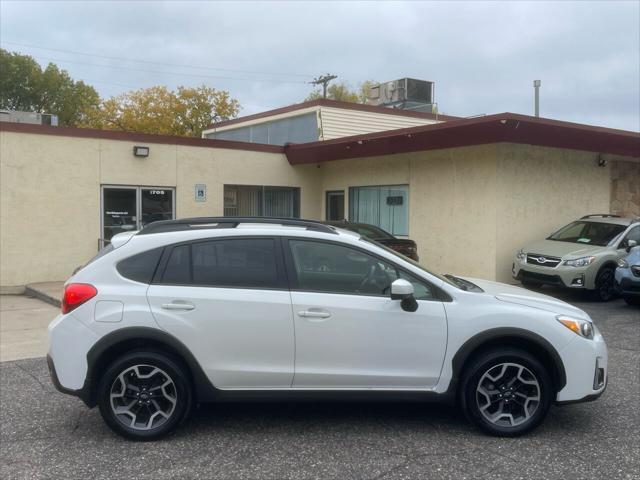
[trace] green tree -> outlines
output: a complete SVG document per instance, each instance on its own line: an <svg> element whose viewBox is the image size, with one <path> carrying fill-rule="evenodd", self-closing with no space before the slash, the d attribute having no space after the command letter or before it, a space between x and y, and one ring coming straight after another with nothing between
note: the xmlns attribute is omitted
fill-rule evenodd
<svg viewBox="0 0 640 480"><path fill-rule="evenodd" d="M81 81L74 81L65 70L61 70L55 65L51 63L43 70L40 66L32 57L0 49L0 109L31 111L43 113L49 113L57 115L61 125L74 126L82 122L90 110L97 108L101 99L95 89Z"/></svg>
<svg viewBox="0 0 640 480"><path fill-rule="evenodd" d="M203 85L193 88L180 86L175 92L164 86L158 86L132 91L104 100L97 109L93 110L82 125L88 127L104 129L184 136L200 137L204 129L216 120L224 120L237 116L240 106L237 100L230 97L228 92Z"/></svg>
<svg viewBox="0 0 640 480"><path fill-rule="evenodd" d="M370 80L368 80L361 83L357 89L351 89L350 85L346 82L341 82L330 84L327 89L327 98L333 100L355 103L365 103L371 87L380 83ZM315 90L306 97L305 101L314 100L323 98L322 90Z"/></svg>

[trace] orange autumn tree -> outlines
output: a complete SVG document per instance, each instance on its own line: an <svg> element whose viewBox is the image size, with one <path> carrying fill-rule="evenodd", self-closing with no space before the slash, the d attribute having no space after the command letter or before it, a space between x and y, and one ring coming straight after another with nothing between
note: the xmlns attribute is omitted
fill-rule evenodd
<svg viewBox="0 0 640 480"><path fill-rule="evenodd" d="M157 86L128 92L102 101L99 107L90 112L82 126L94 128L134 132L196 137L200 137L204 129L213 122L236 117L240 108L239 102L227 92L203 85L198 87L179 87L175 92L164 86Z"/></svg>

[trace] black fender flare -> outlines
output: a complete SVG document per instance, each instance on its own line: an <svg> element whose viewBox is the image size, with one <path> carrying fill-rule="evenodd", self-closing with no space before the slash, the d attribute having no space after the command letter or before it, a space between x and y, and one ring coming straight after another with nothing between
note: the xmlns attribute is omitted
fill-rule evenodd
<svg viewBox="0 0 640 480"><path fill-rule="evenodd" d="M501 340L512 343L520 343L528 346L532 346L543 351L547 358L552 364L554 371L550 372L558 392L566 385L566 373L564 364L558 352L550 342L541 336L528 330L512 327L498 327L481 332L467 340L457 351L452 360L452 378L449 390L456 387L463 373L463 368L472 355L482 349L484 346L493 345Z"/></svg>
<svg viewBox="0 0 640 480"><path fill-rule="evenodd" d="M196 402L216 397L219 392L210 381L200 364L186 346L179 340L165 331L149 327L125 327L109 333L94 344L87 354L87 373L84 387L85 393L85 403L95 406L95 396L94 387L97 382L99 373L95 370L105 366L103 355L111 349L116 348L120 345L125 345L135 348L137 343L142 349L146 344L151 343L151 348L159 346L170 353L178 356L186 365L192 378L194 391L196 395ZM132 348L124 348L128 351Z"/></svg>

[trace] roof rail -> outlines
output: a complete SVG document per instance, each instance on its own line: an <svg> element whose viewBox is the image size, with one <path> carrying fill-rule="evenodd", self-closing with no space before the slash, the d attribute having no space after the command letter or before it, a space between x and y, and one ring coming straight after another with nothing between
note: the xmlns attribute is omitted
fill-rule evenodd
<svg viewBox="0 0 640 480"><path fill-rule="evenodd" d="M322 223L318 221L299 219L276 217L196 217L182 219L157 221L149 224L139 231L138 235L189 230L227 228L235 228L241 223L268 224L276 224L284 226L292 226L305 227L310 230L315 230L326 233L337 234L336 230L330 226Z"/></svg>
<svg viewBox="0 0 640 480"><path fill-rule="evenodd" d="M620 215L610 214L592 214L581 217L581 219L596 218L621 218Z"/></svg>

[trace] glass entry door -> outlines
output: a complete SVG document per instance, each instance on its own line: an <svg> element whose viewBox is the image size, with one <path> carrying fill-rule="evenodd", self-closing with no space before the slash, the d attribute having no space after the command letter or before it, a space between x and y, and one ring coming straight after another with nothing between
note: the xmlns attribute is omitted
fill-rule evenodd
<svg viewBox="0 0 640 480"><path fill-rule="evenodd" d="M104 247L111 239L115 235L122 232L138 230L147 224L155 221L173 219L175 215L174 189L162 187L102 186L102 237L100 241L100 248Z"/></svg>
<svg viewBox="0 0 640 480"><path fill-rule="evenodd" d="M108 242L115 234L127 231L132 231L137 229L137 189L129 187L119 187L115 188L103 188L103 240Z"/></svg>
<svg viewBox="0 0 640 480"><path fill-rule="evenodd" d="M173 190L164 188L140 188L141 203L140 210L140 228L154 221L167 220L173 219L174 215L174 211Z"/></svg>

